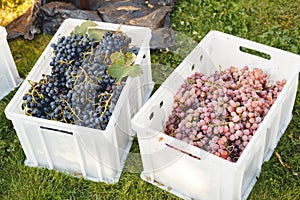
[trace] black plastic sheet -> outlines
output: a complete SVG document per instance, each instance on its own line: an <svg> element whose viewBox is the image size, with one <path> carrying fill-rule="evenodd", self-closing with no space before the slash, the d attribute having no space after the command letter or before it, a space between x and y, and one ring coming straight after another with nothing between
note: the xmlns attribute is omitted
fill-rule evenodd
<svg viewBox="0 0 300 200"><path fill-rule="evenodd" d="M168 6L174 6L174 0L150 0L146 1L142 0L129 0L125 1L115 0L62 0L59 2L64 2L71 3L77 7L77 8L85 10L95 10L100 7L106 6L112 3L123 2L127 2L135 4L144 4L148 6L149 8L153 7ZM42 0L43 4L44 4L55 1L56 0Z"/></svg>
<svg viewBox="0 0 300 200"><path fill-rule="evenodd" d="M152 29L153 35L151 42L151 49L157 49L166 48L172 45L174 41L174 34L170 27L170 13L174 5L174 0L152 0L148 1L136 0L127 1L105 0L89 0L85 1L79 0L74 1L39 1L31 8L27 10L25 14L20 17L7 26L8 39L10 39L22 36L26 39L33 39L35 34L43 32L53 35L64 20L68 18L85 19L130 25L143 26L148 27Z"/></svg>
<svg viewBox="0 0 300 200"><path fill-rule="evenodd" d="M84 19L88 20L87 19L95 21L102 21L102 20L98 15L96 11L92 11L84 10L79 9L72 4L71 3L55 2L51 2L43 6L41 6L38 14L42 30L44 32L48 34L54 35L56 31L64 20L68 18Z"/></svg>

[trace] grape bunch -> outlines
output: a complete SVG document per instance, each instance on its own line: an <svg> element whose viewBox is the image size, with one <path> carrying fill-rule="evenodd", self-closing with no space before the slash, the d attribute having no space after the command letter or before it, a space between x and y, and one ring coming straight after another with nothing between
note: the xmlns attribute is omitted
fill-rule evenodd
<svg viewBox="0 0 300 200"><path fill-rule="evenodd" d="M93 38L90 38L86 35L80 36L73 33L69 36L61 36L56 43L51 44L54 55L50 63L51 69L51 74L47 75L43 74L43 76L39 82L29 81L31 87L27 93L23 96L23 108L26 114L31 116L73 124L93 128L105 130L122 90L125 85L126 77L118 82L108 74L107 69L112 62L110 56L116 51L124 53L134 51L128 47L132 40L124 33L120 31L107 31L99 42L95 42Z"/></svg>
<svg viewBox="0 0 300 200"><path fill-rule="evenodd" d="M59 38L56 44L52 43L51 45L54 55L50 63L51 69L51 75L45 75L44 73L42 79L38 82L29 81L31 87L27 93L23 97L23 109L25 110L25 114L41 118L72 123L72 116L70 114L68 102L62 101L68 97L66 96L71 89L69 86L69 79L75 74L80 67L84 59L85 55L92 51L96 44L93 40L88 38L87 35L79 36L74 34L67 37L63 36Z"/></svg>
<svg viewBox="0 0 300 200"><path fill-rule="evenodd" d="M104 37L90 55L89 54L83 62L82 67L78 70L76 75L73 77L72 86L76 88L70 92L72 95L71 104L75 113L78 113L75 124L88 127L105 129L111 116L117 101L125 84L125 79L119 83L107 73L107 68L112 63L110 56L115 52L128 52L131 39L121 32L106 32Z"/></svg>
<svg viewBox="0 0 300 200"><path fill-rule="evenodd" d="M232 66L224 70L214 72L211 76L206 76L200 72L196 72L185 80L178 90L174 97L174 105L168 120L165 125L164 133L207 151L215 155L232 162L236 162L256 131L273 104L286 83L286 80L271 82L266 72L258 68L251 70L246 66L239 70Z"/></svg>

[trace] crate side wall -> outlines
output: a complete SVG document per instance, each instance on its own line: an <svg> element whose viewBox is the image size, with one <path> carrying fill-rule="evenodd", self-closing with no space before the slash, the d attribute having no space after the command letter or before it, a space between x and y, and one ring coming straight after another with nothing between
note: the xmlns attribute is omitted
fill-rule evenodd
<svg viewBox="0 0 300 200"><path fill-rule="evenodd" d="M10 49L6 38L7 37L7 33L5 28L1 26L0 27L0 46L1 50L0 59L0 83L1 81L0 88L0 99L1 99L5 96L12 90L21 82L21 78L20 78Z"/></svg>

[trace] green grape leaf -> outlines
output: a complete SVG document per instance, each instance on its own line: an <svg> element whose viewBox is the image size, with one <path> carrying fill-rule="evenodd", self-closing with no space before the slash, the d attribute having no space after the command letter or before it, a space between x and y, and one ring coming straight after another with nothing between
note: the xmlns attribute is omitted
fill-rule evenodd
<svg viewBox="0 0 300 200"><path fill-rule="evenodd" d="M108 70L108 74L114 78L116 78L116 81L119 82L123 79L121 78L128 76L133 78L138 76L142 74L143 72L141 67L139 64L135 64L133 65L136 55L128 51L125 55L121 52L114 52L110 57L112 63L109 67Z"/></svg>
<svg viewBox="0 0 300 200"><path fill-rule="evenodd" d="M89 29L88 28L87 33L90 38L94 38L95 41L98 42L102 39L106 31L105 30L97 29Z"/></svg>
<svg viewBox="0 0 300 200"><path fill-rule="evenodd" d="M82 23L82 24L75 27L74 31L76 35L80 35L82 36L87 33L88 28L91 27L96 26L98 25L94 22L90 20L88 20Z"/></svg>

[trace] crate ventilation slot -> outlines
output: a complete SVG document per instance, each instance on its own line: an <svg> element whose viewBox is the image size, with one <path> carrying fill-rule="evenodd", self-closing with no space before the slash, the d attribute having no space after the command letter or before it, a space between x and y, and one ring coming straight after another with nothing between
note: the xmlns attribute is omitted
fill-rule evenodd
<svg viewBox="0 0 300 200"><path fill-rule="evenodd" d="M253 55L269 60L271 59L271 56L269 54L259 51L249 48L241 46L240 45L239 50L245 53L247 53Z"/></svg>
<svg viewBox="0 0 300 200"><path fill-rule="evenodd" d="M161 101L159 105L160 109L163 105L163 101Z"/></svg>
<svg viewBox="0 0 300 200"><path fill-rule="evenodd" d="M198 156L192 154L180 149L169 144L165 143L167 147L168 147L181 152L191 157L196 159L200 160L202 159Z"/></svg>
<svg viewBox="0 0 300 200"><path fill-rule="evenodd" d="M73 135L73 132L70 132L62 130L52 128L40 126L41 129L49 130L58 132L66 134Z"/></svg>
<svg viewBox="0 0 300 200"><path fill-rule="evenodd" d="M149 116L149 120L152 120L154 116L154 113L152 111L151 114Z"/></svg>

